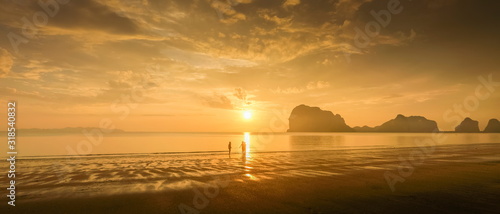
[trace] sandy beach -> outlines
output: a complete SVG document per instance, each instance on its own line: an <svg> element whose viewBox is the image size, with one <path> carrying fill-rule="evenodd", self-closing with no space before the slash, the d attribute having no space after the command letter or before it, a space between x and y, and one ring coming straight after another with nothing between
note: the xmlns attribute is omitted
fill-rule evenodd
<svg viewBox="0 0 500 214"><path fill-rule="evenodd" d="M230 159L226 153L210 153L94 156L81 158L26 159L19 161L18 195L16 207L7 206L5 197L0 207L10 213L237 213L305 213L498 213L500 209L498 202L500 195L500 144L476 144L436 146L434 152L421 160L421 165L415 166L412 173L396 184L394 193L384 178L385 173L390 172L398 175L398 168L401 164L400 157L407 157L411 152L420 149L415 147L399 148L378 148L347 150L271 152L248 153L243 157L237 152Z"/></svg>

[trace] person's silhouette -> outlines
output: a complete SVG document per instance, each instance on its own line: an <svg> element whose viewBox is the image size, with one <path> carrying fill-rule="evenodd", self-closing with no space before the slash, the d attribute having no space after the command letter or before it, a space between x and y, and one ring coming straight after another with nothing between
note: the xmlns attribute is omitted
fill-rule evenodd
<svg viewBox="0 0 500 214"><path fill-rule="evenodd" d="M229 142L228 145L229 155L229 159L231 156L231 148L232 150L231 142Z"/></svg>
<svg viewBox="0 0 500 214"><path fill-rule="evenodd" d="M244 141L243 140L240 146L242 149L242 154L245 154L246 152L246 142Z"/></svg>

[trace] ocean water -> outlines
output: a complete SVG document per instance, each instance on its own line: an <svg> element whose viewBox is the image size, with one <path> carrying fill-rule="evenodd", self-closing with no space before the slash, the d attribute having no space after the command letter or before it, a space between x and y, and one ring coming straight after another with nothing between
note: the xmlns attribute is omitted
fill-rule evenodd
<svg viewBox="0 0 500 214"><path fill-rule="evenodd" d="M392 148L413 147L421 145L421 142L427 142L431 140L438 145L447 145L500 143L500 134L491 134L481 133L467 134L443 133L439 135L428 133L248 133L116 133L86 136L82 134L22 135L18 137L17 144L18 158L38 158L74 156L151 154L196 153L219 153L227 152L228 141L232 141L232 153L242 152L240 146L242 141L247 142L247 151L251 153L289 151L332 150L382 148ZM0 151L3 157L7 151L7 146L1 146Z"/></svg>
<svg viewBox="0 0 500 214"><path fill-rule="evenodd" d="M22 182L22 190L18 195L25 200L46 200L54 197L58 198L176 190L183 189L213 181L236 182L262 182L275 179L309 177L332 180L356 171L376 171L382 180L385 171L397 169L401 157L406 158L415 151L421 151L421 146L428 147L433 145L433 152L423 158L426 165L449 163L472 163L494 161L500 161L498 154L500 147L500 134L453 134L449 133L441 135L439 144L432 144L437 137L430 134L372 133L268 133L264 134L238 133L116 133L97 137L91 142L82 134L38 135L25 135L18 138L17 173L16 178ZM241 141L247 142L247 152L243 155L239 146ZM229 141L233 142L232 156L228 156L227 145ZM8 171L8 164L0 165L1 170ZM6 183L6 177L0 177L1 183ZM6 154L6 148L2 148L2 154Z"/></svg>

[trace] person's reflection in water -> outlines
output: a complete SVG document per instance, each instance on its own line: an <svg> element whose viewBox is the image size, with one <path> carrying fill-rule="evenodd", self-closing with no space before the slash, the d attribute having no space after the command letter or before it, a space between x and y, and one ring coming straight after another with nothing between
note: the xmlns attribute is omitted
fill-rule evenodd
<svg viewBox="0 0 500 214"><path fill-rule="evenodd" d="M243 153L242 156L242 163L245 164L246 164L247 158L245 153Z"/></svg>

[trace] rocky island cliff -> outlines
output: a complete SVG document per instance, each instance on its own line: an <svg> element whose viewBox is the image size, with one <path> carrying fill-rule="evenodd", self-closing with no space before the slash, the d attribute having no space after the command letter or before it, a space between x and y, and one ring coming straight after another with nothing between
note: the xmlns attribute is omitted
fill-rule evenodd
<svg viewBox="0 0 500 214"><path fill-rule="evenodd" d="M497 119L490 119L485 129L484 130L485 133L500 133L500 121Z"/></svg>
<svg viewBox="0 0 500 214"><path fill-rule="evenodd" d="M476 133L480 132L479 126L479 122L471 119L472 118L467 117L455 128L455 132L462 133Z"/></svg>
<svg viewBox="0 0 500 214"><path fill-rule="evenodd" d="M440 131L436 122L437 121L430 120L422 116L405 116L399 113L395 118L375 127L364 126L351 128L345 121L341 115L332 113L331 111L323 110L318 107L313 107L302 104L294 108L291 113L289 119L289 128L287 132L394 132L417 133L425 133L438 132ZM479 122L467 117L455 128L455 133L481 133L479 126ZM491 119L483 132L486 133L500 133L500 121L496 119Z"/></svg>
<svg viewBox="0 0 500 214"><path fill-rule="evenodd" d="M351 132L355 130L347 125L342 117L338 114L334 114L330 111L321 110L319 107L312 107L304 105L299 105L293 109L289 118L289 127L288 132Z"/></svg>
<svg viewBox="0 0 500 214"><path fill-rule="evenodd" d="M407 117L403 115L399 114L396 118L388 121L379 126L371 128L366 126L362 127L355 127L354 129L359 132L412 132L419 133L438 132L439 130L436 122L432 120L429 120L424 117L420 116L411 116Z"/></svg>

